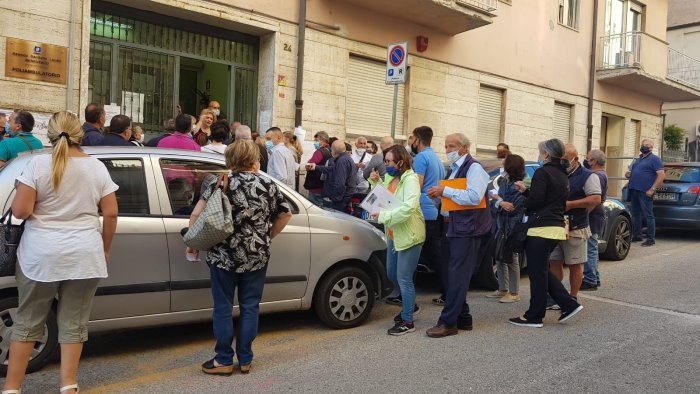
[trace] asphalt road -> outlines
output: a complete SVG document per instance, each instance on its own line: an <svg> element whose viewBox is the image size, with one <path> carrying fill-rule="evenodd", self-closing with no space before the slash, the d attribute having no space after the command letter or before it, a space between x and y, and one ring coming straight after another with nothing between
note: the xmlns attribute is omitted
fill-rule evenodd
<svg viewBox="0 0 700 394"><path fill-rule="evenodd" d="M423 308L416 318L417 332L393 338L385 334L398 307L383 304L377 305L366 325L355 329L340 331L326 329L311 312L263 316L260 323L261 331L254 345L255 357L251 373L247 376L236 373L230 377L211 377L200 372L199 365L212 356L214 343L209 324L204 324L93 335L86 347L79 375L83 393L136 392L140 393L353 392L602 392L618 393L700 392L700 293L697 289L700 276L700 232L662 232L653 248L635 246L626 261L601 263L602 285L598 291L581 293L581 301L585 308L580 314L565 324L556 324L557 312L549 312L542 329L524 328L509 325L507 319L525 311L529 297L528 279L524 275L521 284L523 299L520 303L505 305L484 297L484 291L470 292L470 302L475 320L475 330L443 339L429 339L424 333L437 319L441 308L429 304L434 294L430 280L421 279L418 302ZM58 392L58 360L28 377L23 392L28 393Z"/></svg>

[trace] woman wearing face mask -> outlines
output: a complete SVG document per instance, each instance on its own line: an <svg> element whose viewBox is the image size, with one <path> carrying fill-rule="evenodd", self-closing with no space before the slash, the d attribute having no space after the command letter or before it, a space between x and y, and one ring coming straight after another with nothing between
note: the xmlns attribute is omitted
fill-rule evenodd
<svg viewBox="0 0 700 394"><path fill-rule="evenodd" d="M129 141L134 145L143 147L144 146L143 142L144 138L144 132L141 126L134 126L132 130L132 135Z"/></svg>
<svg viewBox="0 0 700 394"><path fill-rule="evenodd" d="M415 290L413 278L425 238L425 224L420 204L420 183L417 175L411 170L412 162L411 157L403 147L396 145L385 152L384 161L387 171L383 184L396 198L399 204L393 209L371 214L376 220L385 226L387 243L387 270L388 276L392 283L400 289L402 301L402 312L394 318L395 325L387 331L389 335L401 335L415 331L414 320L413 316L419 309L415 302ZM374 171L370 177L370 182L375 186L380 180L379 173Z"/></svg>
<svg viewBox="0 0 700 394"><path fill-rule="evenodd" d="M569 192L567 169L570 163L564 158L565 146L559 139L551 139L539 144L539 159L544 162L543 167L537 170L533 176L530 188L526 188L523 182L518 182L515 187L528 198L525 203L527 220L529 224L525 248L528 264L528 274L530 281L531 298L529 308L523 315L510 319L511 324L528 327L542 327L546 309L548 293L561 308L560 324L577 314L583 307L573 298L549 269L549 256L559 241L566 240L567 236L564 221L564 214Z"/></svg>

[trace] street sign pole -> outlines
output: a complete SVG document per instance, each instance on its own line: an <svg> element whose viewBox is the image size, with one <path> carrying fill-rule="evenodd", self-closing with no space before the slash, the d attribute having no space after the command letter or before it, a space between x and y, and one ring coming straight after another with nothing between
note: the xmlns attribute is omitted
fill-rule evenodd
<svg viewBox="0 0 700 394"><path fill-rule="evenodd" d="M397 113L398 90L398 84L394 84L393 103L392 119L391 128L391 135L392 139L395 138L396 119Z"/></svg>

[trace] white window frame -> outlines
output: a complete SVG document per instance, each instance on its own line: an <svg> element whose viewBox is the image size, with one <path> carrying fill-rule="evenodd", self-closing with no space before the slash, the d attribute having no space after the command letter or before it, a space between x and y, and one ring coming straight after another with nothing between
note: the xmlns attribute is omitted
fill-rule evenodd
<svg viewBox="0 0 700 394"><path fill-rule="evenodd" d="M580 11L580 0L559 0L558 17L559 24L563 26L568 27L577 31L579 27Z"/></svg>

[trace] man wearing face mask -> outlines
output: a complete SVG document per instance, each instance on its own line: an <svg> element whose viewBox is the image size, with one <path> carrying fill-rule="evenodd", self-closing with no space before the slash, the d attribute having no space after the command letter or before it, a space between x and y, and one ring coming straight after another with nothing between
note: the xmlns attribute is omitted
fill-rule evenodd
<svg viewBox="0 0 700 394"><path fill-rule="evenodd" d="M316 171L326 175L322 193L324 200L323 205L341 212L346 212L352 196L355 193L357 184L357 168L352 158L346 152L345 143L340 140L336 140L331 147L333 159L328 161L328 165L323 166L310 163L306 165L307 171Z"/></svg>
<svg viewBox="0 0 700 394"><path fill-rule="evenodd" d="M221 112L221 105L218 101L214 100L211 100L209 104L208 108L214 111L217 120L227 120L227 118L225 114Z"/></svg>
<svg viewBox="0 0 700 394"><path fill-rule="evenodd" d="M268 175L284 183L294 190L295 187L295 172L298 166L290 149L288 149L284 143L284 137L282 131L277 127L273 127L268 129L265 135L267 148L270 153L267 171Z"/></svg>
<svg viewBox="0 0 700 394"><path fill-rule="evenodd" d="M355 145L356 149L352 151L351 157L356 165L358 178L357 193L366 193L369 189L369 182L363 177L363 170L370 161L372 157L371 153L367 151L367 139L362 136L357 138Z"/></svg>
<svg viewBox="0 0 700 394"><path fill-rule="evenodd" d="M663 161L657 156L652 153L654 145L652 140L644 139L641 144L640 153L639 157L632 163L630 170L624 175L630 179L628 187L631 195L633 222L633 242L637 242L642 241L642 218L646 216L647 226L647 239L641 246L651 246L655 244L655 219L653 211L653 197L656 191L664 181L665 177L664 166Z"/></svg>
<svg viewBox="0 0 700 394"><path fill-rule="evenodd" d="M314 146L315 150L308 164L314 164L320 166L325 166L332 155L329 143L329 135L324 131L319 131L314 136ZM324 180L321 173L317 171L309 171L306 175L304 186L308 191L308 199L313 203L319 206L322 206L322 195L324 183Z"/></svg>
<svg viewBox="0 0 700 394"><path fill-rule="evenodd" d="M567 170L569 182L569 196L566 202L566 210L564 214L569 217L569 239L559 242L550 256L550 270L559 280L563 280L563 265L567 265L569 269L570 293L572 297L577 298L578 292L581 286L583 277L583 265L587 262L588 240L591 235L589 223L589 212L601 204L602 191L599 177L590 170L583 167L579 161L577 149L573 144L566 144L564 157L569 163Z"/></svg>
<svg viewBox="0 0 700 394"><path fill-rule="evenodd" d="M592 235L588 240L587 249L587 260L584 267L584 272L583 281L580 290L585 291L589 291L596 290L600 284L600 276L598 270L598 263L599 259L598 250L598 242L599 238L603 233L605 222L605 209L602 204L606 199L608 187L608 178L605 170L606 156L601 150L595 149L588 152L587 157L583 164L585 168L589 169L599 178L601 187L601 204L597 205L589 214L589 223Z"/></svg>
<svg viewBox="0 0 700 394"><path fill-rule="evenodd" d="M449 211L449 217L444 219L442 246L443 253L441 257L443 286L446 294L444 306L437 324L425 332L429 337L438 338L457 334L459 329L471 331L473 322L466 299L471 277L478 260L479 251L483 237L489 235L492 225L492 217L489 210L485 208ZM464 206L479 206L484 199L489 181L489 176L480 163L470 155L470 141L464 134L458 133L445 136L445 148L450 166L446 179L454 179L467 178L467 188L463 190L444 186L435 186L430 188L427 193L430 198L448 198L457 204Z"/></svg>

